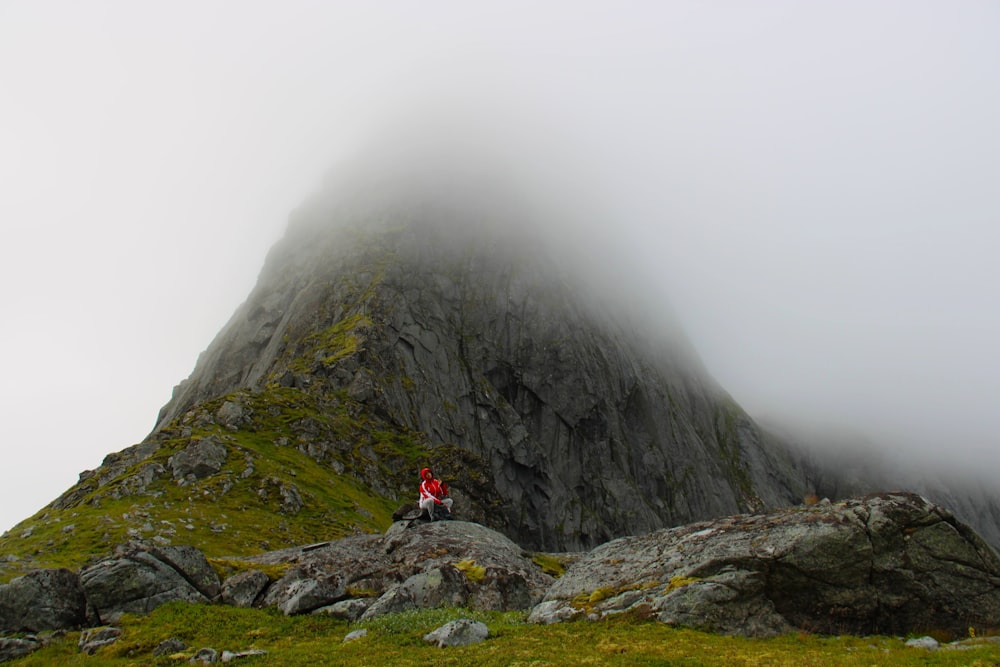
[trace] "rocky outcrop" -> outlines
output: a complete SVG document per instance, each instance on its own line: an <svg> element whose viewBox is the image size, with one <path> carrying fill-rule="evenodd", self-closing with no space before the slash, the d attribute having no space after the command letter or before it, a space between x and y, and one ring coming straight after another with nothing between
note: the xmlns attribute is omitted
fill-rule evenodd
<svg viewBox="0 0 1000 667"><path fill-rule="evenodd" d="M187 447L170 458L167 464L172 468L173 477L177 480L191 481L204 478L220 471L227 457L226 446L212 437L194 441Z"/></svg>
<svg viewBox="0 0 1000 667"><path fill-rule="evenodd" d="M321 611L347 617L366 618L410 609L443 606L462 606L491 610L527 609L540 600L553 579L536 566L517 545L502 535L481 525L459 521L426 522L402 521L394 524L385 535L347 538L301 550L286 550L255 557L252 562L267 564L287 563L292 565L285 575L271 585L261 604L280 608L287 614Z"/></svg>
<svg viewBox="0 0 1000 667"><path fill-rule="evenodd" d="M201 552L191 547L156 547L130 546L120 550L116 556L83 569L80 574L80 582L89 607L101 622L113 622L124 612L140 614L148 613L161 604L175 600L191 602L208 602L218 598L221 589L218 577Z"/></svg>
<svg viewBox="0 0 1000 667"><path fill-rule="evenodd" d="M1000 621L1000 558L980 537L946 511L913 494L890 492L837 503L828 502L759 515L742 515L615 540L597 548L571 567L549 590L544 601L533 609L530 621L553 622L585 615L596 617L631 611L672 624L692 626L730 634L766 636L797 630L834 634L902 634L931 630L965 636L969 627L996 627Z"/></svg>
<svg viewBox="0 0 1000 667"><path fill-rule="evenodd" d="M531 609L530 622L553 623L585 616L594 620L622 613L729 634L769 636L800 630L831 634L967 634L969 628L1000 628L1000 558L979 536L945 510L916 495L900 492L873 495L836 503L825 502L764 514L735 516L613 540L576 559L558 580L543 572L544 558L533 559L506 537L482 525L458 521L399 521L383 535L366 535L271 552L244 560L255 568L230 577L221 587L204 557L194 548L125 548L115 557L82 570L79 585L70 571L40 571L0 588L0 606L7 631L36 631L105 622L123 612L144 613L169 600L204 602L221 597L224 603L280 608L285 614L323 613L354 621L412 609L451 606L488 610ZM80 644L95 649L118 638L114 629L90 632ZM285 571L273 582L264 571ZM84 605L94 612L94 618L83 619ZM12 651L32 648L13 642Z"/></svg>
<svg viewBox="0 0 1000 667"><path fill-rule="evenodd" d="M46 569L33 571L0 586L0 632L21 632L36 633L44 630L77 629L86 623L86 599L77 574L65 569Z"/></svg>

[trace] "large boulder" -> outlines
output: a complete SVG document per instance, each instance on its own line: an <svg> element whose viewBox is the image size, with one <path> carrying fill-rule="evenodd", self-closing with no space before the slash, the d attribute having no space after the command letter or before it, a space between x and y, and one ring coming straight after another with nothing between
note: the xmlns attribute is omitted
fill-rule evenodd
<svg viewBox="0 0 1000 667"><path fill-rule="evenodd" d="M298 549L289 549L253 557L252 561L267 564L287 563L292 565L283 577L268 587L262 606L275 606L290 614L306 613L327 608L346 600L365 600L364 618L408 609L454 605L493 610L527 609L540 600L553 579L532 562L518 546L505 536L481 525L459 521L426 522L402 521L392 525L385 535L358 536Z"/></svg>
<svg viewBox="0 0 1000 667"><path fill-rule="evenodd" d="M729 634L768 636L799 629L834 634L904 633L933 630L958 635L966 634L970 626L981 628L1000 626L1000 558L980 537L945 510L912 493L884 493L842 502L803 506L768 514L735 516L612 541L597 548L575 564L553 585L529 618L535 622L556 622L585 614L596 617L628 611L651 615L665 623L693 626Z"/></svg>
<svg viewBox="0 0 1000 667"><path fill-rule="evenodd" d="M226 461L227 453L226 446L216 439L211 437L195 441L169 459L168 463L176 480L190 480L201 479L219 472Z"/></svg>
<svg viewBox="0 0 1000 667"><path fill-rule="evenodd" d="M45 569L33 571L0 586L0 632L39 632L43 630L76 629L85 624L86 600L78 576L68 569Z"/></svg>
<svg viewBox="0 0 1000 667"><path fill-rule="evenodd" d="M531 561L520 547L504 535L478 524L460 521L428 522L398 522L386 532L384 547L399 574L409 577L438 570L454 570L462 575L465 591L453 593L460 599L459 604L481 609L500 610L527 609L540 600L553 580ZM375 615L370 609L368 615Z"/></svg>
<svg viewBox="0 0 1000 667"><path fill-rule="evenodd" d="M115 557L85 568L80 572L80 580L89 607L102 622L113 622L124 612L141 614L150 612L158 606L169 601L210 602L221 593L218 578L201 552L191 547L163 547L150 549L140 546L124 547Z"/></svg>

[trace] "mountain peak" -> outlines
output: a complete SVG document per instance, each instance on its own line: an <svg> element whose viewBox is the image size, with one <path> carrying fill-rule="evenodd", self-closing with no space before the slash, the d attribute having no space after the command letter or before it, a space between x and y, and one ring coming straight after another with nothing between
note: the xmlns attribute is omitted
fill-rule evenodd
<svg viewBox="0 0 1000 667"><path fill-rule="evenodd" d="M571 550L591 547L610 538L726 514L782 506L799 501L808 492L803 471L703 371L677 327L641 328L611 275L612 257L599 264L561 227L545 225L546 216L569 215L515 196L505 200L499 187L491 197L441 196L435 191L370 186L329 188L295 213L285 237L272 249L253 291L201 356L191 376L177 387L145 442L110 456L34 520L51 532L70 518L93 539L85 549L69 532L40 551L55 553L72 544L81 558L120 538L137 537L171 543L182 538L211 554L266 550L358 532L385 530L392 510L415 497L418 469L430 464L451 487L459 516L497 528L528 549ZM89 511L111 509L124 519L103 521Z"/></svg>

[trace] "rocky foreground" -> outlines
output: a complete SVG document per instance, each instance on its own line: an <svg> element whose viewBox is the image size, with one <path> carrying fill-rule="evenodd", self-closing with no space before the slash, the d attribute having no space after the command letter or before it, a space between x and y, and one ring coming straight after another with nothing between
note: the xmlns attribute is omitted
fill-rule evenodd
<svg viewBox="0 0 1000 667"><path fill-rule="evenodd" d="M358 536L224 562L236 572L222 578L201 552L191 547L131 545L77 573L64 569L37 570L0 587L0 632L23 633L113 625L122 613L145 613L171 600L278 608L287 614L324 613L355 621L409 609L452 605L491 610L530 610L530 622L547 623L630 612L668 623L745 636L766 636L802 630L828 634L901 634L934 632L958 635L1000 627L1000 558L978 535L943 509L912 493L882 493L835 503L825 502L758 515L741 515L614 540L583 554L538 555L526 553L508 538L483 526L461 521L398 521L383 535ZM558 579L545 572L541 566L557 560L572 563Z"/></svg>

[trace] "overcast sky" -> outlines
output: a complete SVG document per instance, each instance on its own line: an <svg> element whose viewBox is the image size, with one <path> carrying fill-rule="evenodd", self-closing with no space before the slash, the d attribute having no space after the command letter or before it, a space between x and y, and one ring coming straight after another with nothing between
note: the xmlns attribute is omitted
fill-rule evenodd
<svg viewBox="0 0 1000 667"><path fill-rule="evenodd" d="M603 189L638 271L665 289L710 372L755 416L790 415L881 438L894 456L967 465L995 478L1000 466L995 424L1000 388L1000 3L984 2L736 2L62 2L0 0L0 345L6 360L0 383L0 529L9 528L50 502L108 454L140 441L153 426L159 409L252 287L268 249L282 234L288 215L320 182L324 173L379 133L382 120L486 91L510 114L545 119Z"/></svg>

